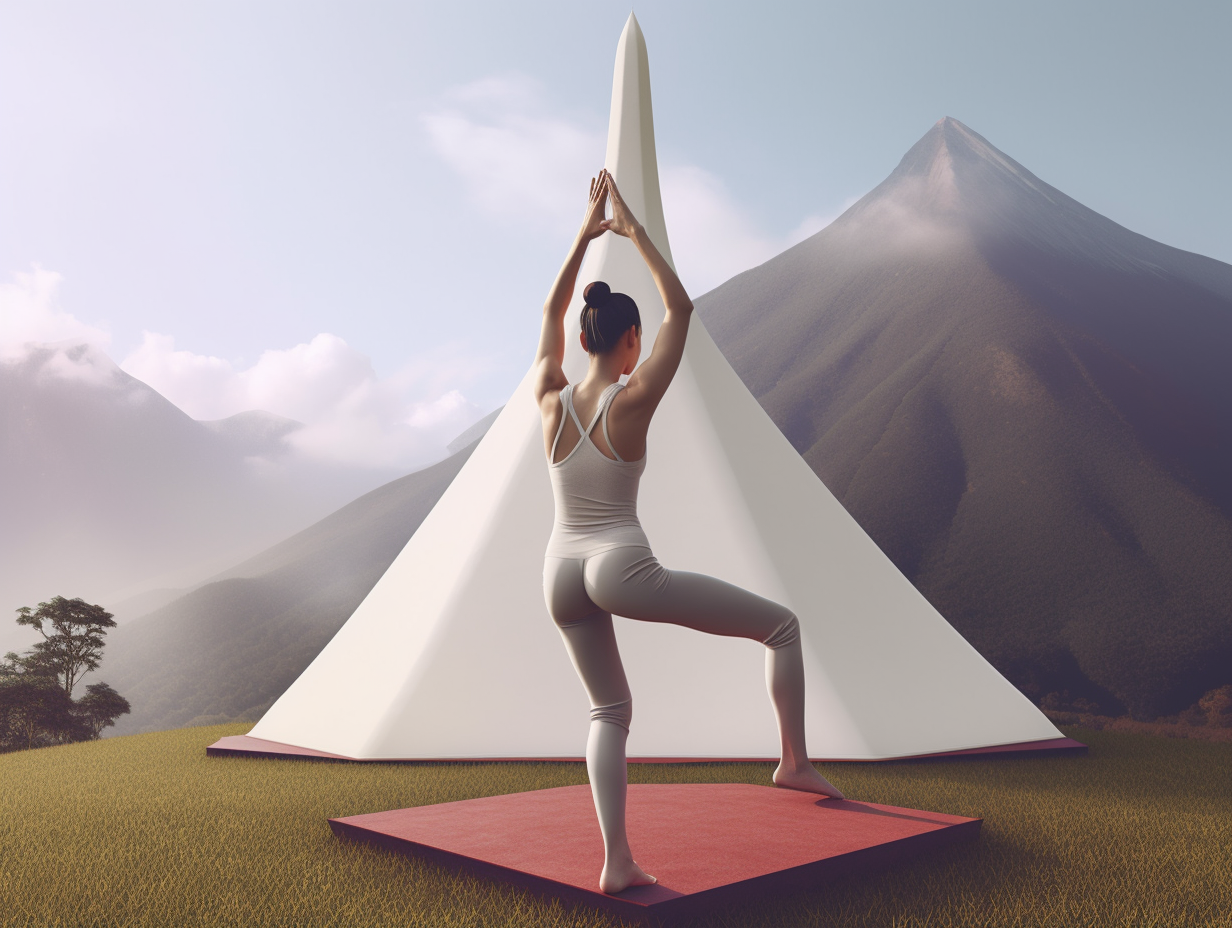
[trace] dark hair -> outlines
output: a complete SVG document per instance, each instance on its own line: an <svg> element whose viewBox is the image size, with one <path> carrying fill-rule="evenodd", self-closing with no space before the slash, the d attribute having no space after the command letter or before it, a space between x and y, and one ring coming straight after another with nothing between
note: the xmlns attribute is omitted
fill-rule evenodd
<svg viewBox="0 0 1232 928"><path fill-rule="evenodd" d="M585 304L581 313L581 328L585 334L589 353L596 355L605 353L613 348L630 328L635 327L641 332L640 313L634 300L626 294L612 291L604 281L594 281L585 287L583 293Z"/></svg>

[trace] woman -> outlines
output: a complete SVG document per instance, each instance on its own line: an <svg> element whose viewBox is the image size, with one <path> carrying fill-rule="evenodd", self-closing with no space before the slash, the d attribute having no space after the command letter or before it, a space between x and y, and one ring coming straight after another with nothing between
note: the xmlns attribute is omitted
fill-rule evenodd
<svg viewBox="0 0 1232 928"><path fill-rule="evenodd" d="M631 716L631 697L613 633L612 616L677 624L714 634L752 638L766 644L766 678L779 729L782 758L773 776L774 784L842 799L842 794L812 767L805 748L803 663L797 618L785 607L708 576L664 569L654 557L637 517L635 496L645 461L648 426L681 361L693 305L679 280L626 206L606 169L592 183L584 222L545 304L535 384L556 504L556 520L545 557L544 586L548 610L558 627L592 705L586 764L606 852L599 887L607 894L656 881L633 861L625 830L626 765L625 748ZM640 367L641 325L635 301L598 281L585 289L581 341L589 356L589 371L581 382L569 385L562 368L565 346L564 319L588 242L608 231L631 239L648 266L667 310L650 356ZM613 218L603 218L610 198Z"/></svg>

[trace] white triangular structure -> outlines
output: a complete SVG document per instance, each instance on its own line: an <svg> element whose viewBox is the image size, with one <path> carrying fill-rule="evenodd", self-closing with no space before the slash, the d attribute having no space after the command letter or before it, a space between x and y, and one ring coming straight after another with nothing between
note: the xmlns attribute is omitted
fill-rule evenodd
<svg viewBox="0 0 1232 928"><path fill-rule="evenodd" d="M774 425L694 317L682 365L653 422L638 511L656 554L669 567L710 573L788 605L801 619L806 662L808 743L813 757L873 760L1062 738L1061 733L949 625L858 526ZM587 701L542 599L542 559L554 514L540 421L528 374L459 474L392 565L337 635L253 729L249 736L356 759L555 758L582 755L589 721ZM634 696L630 757L772 758L778 749L775 724L763 679L762 645L665 625L618 620L618 638ZM640 28L631 15L618 45L606 164L664 256L670 255L659 192L646 51ZM635 298L643 314L645 345L650 345L665 313L651 278L631 243L608 233L592 244L579 280L603 279ZM566 373L575 381L586 371L586 358L577 343L579 299L569 311ZM538 330L538 307L526 307L528 340Z"/></svg>

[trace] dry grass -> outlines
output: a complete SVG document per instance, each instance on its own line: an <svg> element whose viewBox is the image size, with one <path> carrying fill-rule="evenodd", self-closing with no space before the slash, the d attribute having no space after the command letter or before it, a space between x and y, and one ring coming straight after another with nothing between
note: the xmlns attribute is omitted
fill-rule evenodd
<svg viewBox="0 0 1232 928"><path fill-rule="evenodd" d="M1044 713L1054 724L1069 726L1082 732L1075 737L1082 738L1089 731L1110 731L1150 735L1169 738L1181 738L1217 742L1232 743L1232 727L1219 727L1203 724L1192 724L1185 720L1177 721L1175 717L1165 718L1150 722L1139 721L1127 716L1114 717L1074 711L1056 711L1044 709Z"/></svg>
<svg viewBox="0 0 1232 928"><path fill-rule="evenodd" d="M245 725L171 731L0 756L0 925L274 925L594 926L619 924L612 917L544 902L492 883L462 877L376 849L334 840L324 821L331 816L585 782L581 766L537 764L406 766L324 764L205 758L204 747L221 735L243 733ZM699 926L847 926L1228 925L1232 920L1232 745L1173 740L1111 732L1082 732L1092 749L1089 757L831 767L829 771L848 793L862 799L985 818L984 834L973 844L872 877L712 915ZM632 768L631 779L644 782L765 782L768 765L653 765Z"/></svg>

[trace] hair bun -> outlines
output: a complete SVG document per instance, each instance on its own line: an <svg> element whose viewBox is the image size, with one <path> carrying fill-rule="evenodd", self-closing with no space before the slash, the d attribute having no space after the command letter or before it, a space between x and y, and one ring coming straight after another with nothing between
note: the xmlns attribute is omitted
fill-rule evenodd
<svg viewBox="0 0 1232 928"><path fill-rule="evenodd" d="M595 281L586 286L583 292L583 296L586 304L596 308L600 308L607 303L611 295L611 291L609 285L602 281Z"/></svg>

